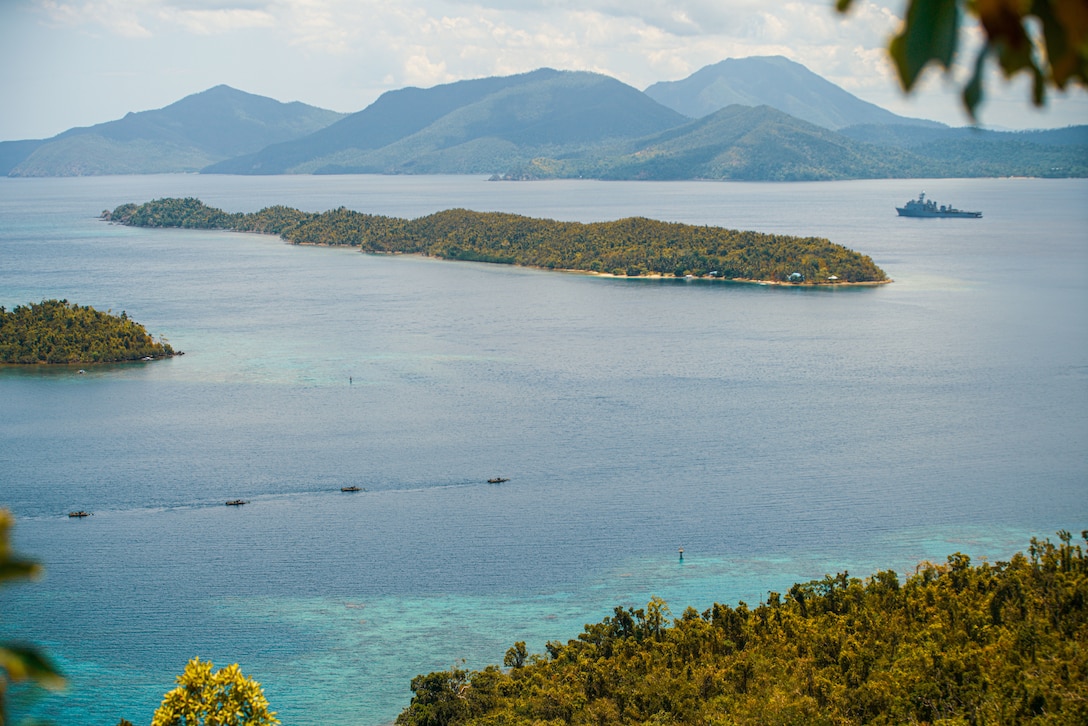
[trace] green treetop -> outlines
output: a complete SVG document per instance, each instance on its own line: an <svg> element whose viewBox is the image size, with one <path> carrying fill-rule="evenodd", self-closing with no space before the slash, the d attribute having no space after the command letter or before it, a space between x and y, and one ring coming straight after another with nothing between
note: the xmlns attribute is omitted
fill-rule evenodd
<svg viewBox="0 0 1088 726"><path fill-rule="evenodd" d="M183 673L177 678L178 687L166 694L152 721L152 726L270 726L280 723L271 710L259 683L243 675L238 665L233 664L214 672L212 662L194 658L187 665Z"/></svg>

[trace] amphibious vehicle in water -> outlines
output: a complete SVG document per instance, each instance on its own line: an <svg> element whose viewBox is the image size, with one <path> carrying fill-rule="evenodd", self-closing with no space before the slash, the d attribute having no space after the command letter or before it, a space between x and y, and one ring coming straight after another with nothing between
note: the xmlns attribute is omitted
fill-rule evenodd
<svg viewBox="0 0 1088 726"><path fill-rule="evenodd" d="M932 200L927 200L923 191L916 200L910 200L902 207L896 207L899 216L914 217L943 217L966 218L982 218L982 212L960 210L948 205L939 205Z"/></svg>

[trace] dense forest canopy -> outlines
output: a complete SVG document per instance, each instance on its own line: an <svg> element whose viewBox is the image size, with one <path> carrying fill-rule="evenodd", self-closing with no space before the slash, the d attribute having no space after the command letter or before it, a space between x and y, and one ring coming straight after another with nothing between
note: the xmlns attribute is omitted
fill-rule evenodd
<svg viewBox="0 0 1088 726"><path fill-rule="evenodd" d="M791 587L785 595L773 591L758 607L715 605L701 614L690 607L674 619L663 601L654 598L645 609L620 609L566 643L548 642L546 655L530 655L522 641L509 648L503 665L472 672L460 668L418 676L410 684L415 697L397 719L398 726L470 726L658 724L1088 724L1088 561L1081 546L1064 530L1057 545L1032 539L1027 556L1018 553L1008 562L972 564L966 555L955 553L943 564L922 563L903 584L894 571L880 572L863 581L844 573Z"/></svg>
<svg viewBox="0 0 1088 726"><path fill-rule="evenodd" d="M34 364L41 363L62 364L118 362L172 356L176 353L168 343L155 341L142 325L132 320L123 311L119 316L98 311L91 307L55 300L43 300L40 304L19 305L9 311L0 305L0 364Z"/></svg>
<svg viewBox="0 0 1088 726"><path fill-rule="evenodd" d="M454 260L466 260L630 276L662 275L812 284L874 283L888 281L886 274L870 258L823 238L788 236L632 218L588 224L532 218L518 215L453 209L411 220L362 213L342 208L313 214L282 206L269 207L252 214L229 213L208 206L193 198L168 198L137 205L129 203L103 213L104 219L135 226L237 230L275 234L292 243L354 246L371 253L413 253Z"/></svg>

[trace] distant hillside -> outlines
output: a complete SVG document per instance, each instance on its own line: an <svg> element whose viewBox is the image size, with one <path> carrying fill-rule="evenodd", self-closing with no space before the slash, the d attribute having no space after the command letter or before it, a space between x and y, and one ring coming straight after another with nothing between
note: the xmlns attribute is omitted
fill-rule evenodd
<svg viewBox="0 0 1088 726"><path fill-rule="evenodd" d="M267 174L286 173L490 173L539 155L564 156L621 140L633 139L684 124L688 119L646 97L643 93L610 77L592 73L541 69L524 74L451 83L428 89L409 88L384 94L371 106L305 138L264 149L258 153L216 164L203 170L207 173Z"/></svg>
<svg viewBox="0 0 1088 726"><path fill-rule="evenodd" d="M925 160L905 150L889 150L851 139L766 106L755 108L733 105L701 119L643 140L628 153L602 159L535 160L514 172L517 178L545 178L551 176L582 176L612 179L671 180L692 179L784 181L789 180L819 180L933 175L938 170Z"/></svg>
<svg viewBox="0 0 1088 726"><path fill-rule="evenodd" d="M701 118L731 105L755 106L766 105L821 127L834 130L857 124L907 124L934 127L944 127L936 122L903 117L860 99L797 63L780 56L768 56L725 60L703 68L683 80L656 83L644 90L647 95L666 106L692 118Z"/></svg>
<svg viewBox="0 0 1088 726"><path fill-rule="evenodd" d="M839 132L852 139L897 150L904 150L958 172L962 177L1011 175L1045 177L1088 177L1088 125L1073 126L1060 129L1006 132L993 131L974 128L938 129L896 125L860 125L843 129Z"/></svg>
<svg viewBox="0 0 1088 726"><path fill-rule="evenodd" d="M904 125L863 124L840 129L839 133L854 139L880 145L915 148L941 141L975 141L987 143L1018 142L1047 146L1064 146L1069 147L1088 146L1088 125L1072 126L1056 129L1013 131L995 131L971 127L953 128L932 128Z"/></svg>
<svg viewBox="0 0 1088 726"><path fill-rule="evenodd" d="M271 144L311 133L341 118L343 114L295 102L283 103L220 85L160 109L127 114L124 118L94 126L71 129L50 139L0 143L0 174L12 176L66 176L179 172L197 171L211 163L257 150Z"/></svg>
<svg viewBox="0 0 1088 726"><path fill-rule="evenodd" d="M305 137L272 145L255 153L222 162L205 169L206 173L256 174L275 174L288 173L297 166L310 160L323 157L344 149L377 149L424 128L446 114L465 104L473 102L533 74L522 76L477 79L442 85L427 89L411 87L384 93L371 105Z"/></svg>
<svg viewBox="0 0 1088 726"><path fill-rule="evenodd" d="M0 175L6 176L14 168L31 154L45 142L41 140L21 140L15 141L0 142Z"/></svg>

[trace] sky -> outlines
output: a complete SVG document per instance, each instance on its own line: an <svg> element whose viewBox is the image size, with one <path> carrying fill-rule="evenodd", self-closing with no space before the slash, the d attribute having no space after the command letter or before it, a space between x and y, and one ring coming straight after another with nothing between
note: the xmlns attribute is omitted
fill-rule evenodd
<svg viewBox="0 0 1088 726"><path fill-rule="evenodd" d="M901 114L962 126L970 124L958 96L981 35L970 27L952 74L931 68L914 94L905 97L896 83L884 49L902 17L905 0L876 1L856 0L849 15L835 13L833 0L373 0L0 0L0 140L47 138L67 129L118 119L129 112L159 108L219 84L286 102L297 101L342 112L360 111L387 91L409 86L426 87L466 79L518 73L543 67L604 73L641 90L655 82L683 79L702 67L730 58L764 55L784 55L865 100ZM1010 83L994 72L988 80L979 120L989 128L1048 128L1088 123L1088 91L1052 92L1045 110L1033 108L1026 79Z"/></svg>

